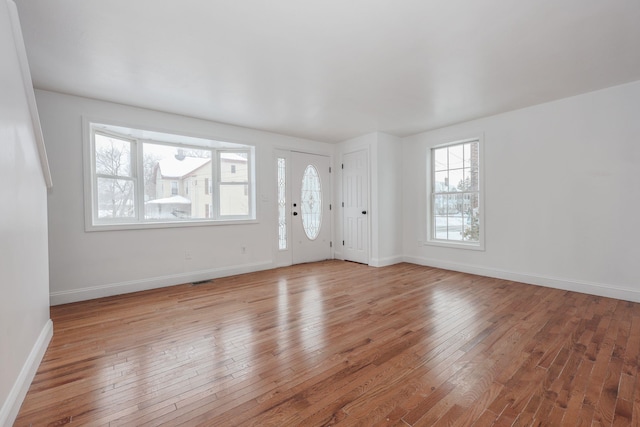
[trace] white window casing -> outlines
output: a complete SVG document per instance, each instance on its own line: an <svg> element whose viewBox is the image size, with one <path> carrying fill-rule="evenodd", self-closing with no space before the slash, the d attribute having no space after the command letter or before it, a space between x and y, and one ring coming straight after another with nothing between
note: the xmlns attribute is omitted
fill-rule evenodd
<svg viewBox="0 0 640 427"><path fill-rule="evenodd" d="M428 151L427 166L427 233L425 244L429 245L476 250L485 250L484 158L483 136L479 136L452 141L431 147Z"/></svg>

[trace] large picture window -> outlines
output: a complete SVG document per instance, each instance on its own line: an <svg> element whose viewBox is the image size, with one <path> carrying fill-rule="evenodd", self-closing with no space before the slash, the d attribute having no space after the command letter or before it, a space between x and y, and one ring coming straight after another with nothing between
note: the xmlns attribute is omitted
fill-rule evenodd
<svg viewBox="0 0 640 427"><path fill-rule="evenodd" d="M86 200L88 229L138 228L143 227L186 225L255 219L254 148L248 145L148 131L95 123L89 123L88 155L84 156L89 191Z"/></svg>
<svg viewBox="0 0 640 427"><path fill-rule="evenodd" d="M483 244L481 183L480 152L480 142L478 138L437 147L431 149L430 181L431 186L428 242L434 243L458 245L462 247L482 248Z"/></svg>

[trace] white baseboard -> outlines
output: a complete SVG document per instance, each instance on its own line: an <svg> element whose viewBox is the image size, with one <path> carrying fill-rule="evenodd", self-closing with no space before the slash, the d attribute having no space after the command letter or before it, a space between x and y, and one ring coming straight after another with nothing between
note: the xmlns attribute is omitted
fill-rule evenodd
<svg viewBox="0 0 640 427"><path fill-rule="evenodd" d="M264 263L244 264L238 266L209 269L164 276L122 282L65 291L50 292L50 305L57 305L134 292L212 279L270 269L275 267L273 263L269 262Z"/></svg>
<svg viewBox="0 0 640 427"><path fill-rule="evenodd" d="M12 426L19 412L20 408L38 368L51 339L53 335L53 324L51 320L47 320L41 332L23 366L9 394L0 411L0 426Z"/></svg>
<svg viewBox="0 0 640 427"><path fill-rule="evenodd" d="M412 256L396 256L384 258L371 258L369 265L375 267L382 267L404 262L497 278L531 284L636 302L640 302L640 292L628 289L603 284L571 280L476 266ZM205 270L117 283L67 291L51 292L50 297L50 305L56 305L139 291L228 276L265 270L277 267L272 262L266 262Z"/></svg>
<svg viewBox="0 0 640 427"><path fill-rule="evenodd" d="M508 280L529 284L576 292L605 297L612 298L635 302L640 302L640 292L636 291L603 284L581 281L569 280L544 276L522 273L490 268L481 267L411 256L406 256L402 259L408 263L439 268Z"/></svg>
<svg viewBox="0 0 640 427"><path fill-rule="evenodd" d="M392 256L394 257L378 258L372 258L369 263L370 266L377 267L382 267L400 263L404 261L404 257L402 256Z"/></svg>

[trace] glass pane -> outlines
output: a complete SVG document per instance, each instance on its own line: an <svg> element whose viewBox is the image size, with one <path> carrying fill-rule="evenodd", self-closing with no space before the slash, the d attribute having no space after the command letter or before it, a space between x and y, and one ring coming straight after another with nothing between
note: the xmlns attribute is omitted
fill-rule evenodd
<svg viewBox="0 0 640 427"><path fill-rule="evenodd" d="M461 189L463 191L476 191L477 189L477 180L472 180L473 175L470 168L465 168L464 171L464 184Z"/></svg>
<svg viewBox="0 0 640 427"><path fill-rule="evenodd" d="M446 146L445 148L434 149L433 151L434 157L434 161L435 171L447 170L447 150Z"/></svg>
<svg viewBox="0 0 640 427"><path fill-rule="evenodd" d="M452 240L461 241L462 239L463 226L462 223L462 215L457 215L453 216L451 215L447 217L447 239Z"/></svg>
<svg viewBox="0 0 640 427"><path fill-rule="evenodd" d="M312 240L316 239L320 231L322 216L322 193L321 184L317 170L313 165L308 165L305 170L302 180L301 195L301 208L302 224L307 237Z"/></svg>
<svg viewBox="0 0 640 427"><path fill-rule="evenodd" d="M457 215L461 215L462 206L463 202L463 194L456 195L458 194L452 194L448 196L448 216Z"/></svg>
<svg viewBox="0 0 640 427"><path fill-rule="evenodd" d="M286 215L286 158L277 158L277 171L278 215L278 237L279 249L282 250L287 248L287 238Z"/></svg>
<svg viewBox="0 0 640 427"><path fill-rule="evenodd" d="M445 216L436 216L435 219L435 225L434 234L436 239L447 239L447 217Z"/></svg>
<svg viewBox="0 0 640 427"><path fill-rule="evenodd" d="M248 165L248 152L219 152L219 165L221 182L249 182Z"/></svg>
<svg viewBox="0 0 640 427"><path fill-rule="evenodd" d="M211 151L158 144L143 143L143 152L144 195L145 205L145 219L158 220L204 219L211 217L211 210L209 206L212 202L211 193L209 186L212 181Z"/></svg>
<svg viewBox="0 0 640 427"><path fill-rule="evenodd" d="M464 180L463 169L458 169L454 170L449 170L449 187L450 191L461 191L464 187Z"/></svg>
<svg viewBox="0 0 640 427"><path fill-rule="evenodd" d="M449 148L449 162L448 166L450 170L453 169L463 168L464 163L463 162L463 144L451 146Z"/></svg>
<svg viewBox="0 0 640 427"><path fill-rule="evenodd" d="M463 240L471 242L479 242L479 216L476 210L470 210L469 214L465 214L464 219L464 225Z"/></svg>
<svg viewBox="0 0 640 427"><path fill-rule="evenodd" d="M221 184L220 189L219 202L220 200L220 216L247 216L249 213L249 204L248 187L247 185Z"/></svg>
<svg viewBox="0 0 640 427"><path fill-rule="evenodd" d="M131 155L131 141L123 140L116 138L95 133L95 165L97 174L125 177L131 177L132 162Z"/></svg>
<svg viewBox="0 0 640 427"><path fill-rule="evenodd" d="M134 184L133 180L104 178L97 178L98 206L98 219L110 219L135 218L136 214L135 209L135 203Z"/></svg>
<svg viewBox="0 0 640 427"><path fill-rule="evenodd" d="M465 143L463 149L464 147L464 167L467 168L471 166L471 144L469 143Z"/></svg>
<svg viewBox="0 0 640 427"><path fill-rule="evenodd" d="M449 182L448 175L448 171L444 171L440 172L435 172L434 177L435 180L434 185L434 190L436 193L441 192L447 192L449 191L448 182Z"/></svg>
<svg viewBox="0 0 640 427"><path fill-rule="evenodd" d="M436 215L446 215L447 213L447 195L436 195L434 198L434 203L433 210Z"/></svg>
<svg viewBox="0 0 640 427"><path fill-rule="evenodd" d="M475 215L478 215L479 211L479 194L477 193L472 193L470 196L471 209Z"/></svg>
<svg viewBox="0 0 640 427"><path fill-rule="evenodd" d="M468 193L463 194L462 203L462 209L461 211L464 216L468 216L472 214L472 209L471 204L472 194Z"/></svg>

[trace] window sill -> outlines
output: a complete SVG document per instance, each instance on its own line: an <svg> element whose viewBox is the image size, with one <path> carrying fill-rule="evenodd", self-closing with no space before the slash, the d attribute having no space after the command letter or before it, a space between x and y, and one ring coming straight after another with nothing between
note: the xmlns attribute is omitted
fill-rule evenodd
<svg viewBox="0 0 640 427"><path fill-rule="evenodd" d="M158 229L177 228L188 227L211 226L247 225L259 223L257 219L236 219L234 220L212 220L190 221L161 222L129 223L124 222L122 223L96 224L88 224L84 227L86 232L107 231L139 230L146 229Z"/></svg>
<svg viewBox="0 0 640 427"><path fill-rule="evenodd" d="M484 243L475 244L471 243L457 242L446 241L436 240L427 240L424 244L424 246L433 246L449 248L458 249L462 249L480 251L485 251Z"/></svg>

